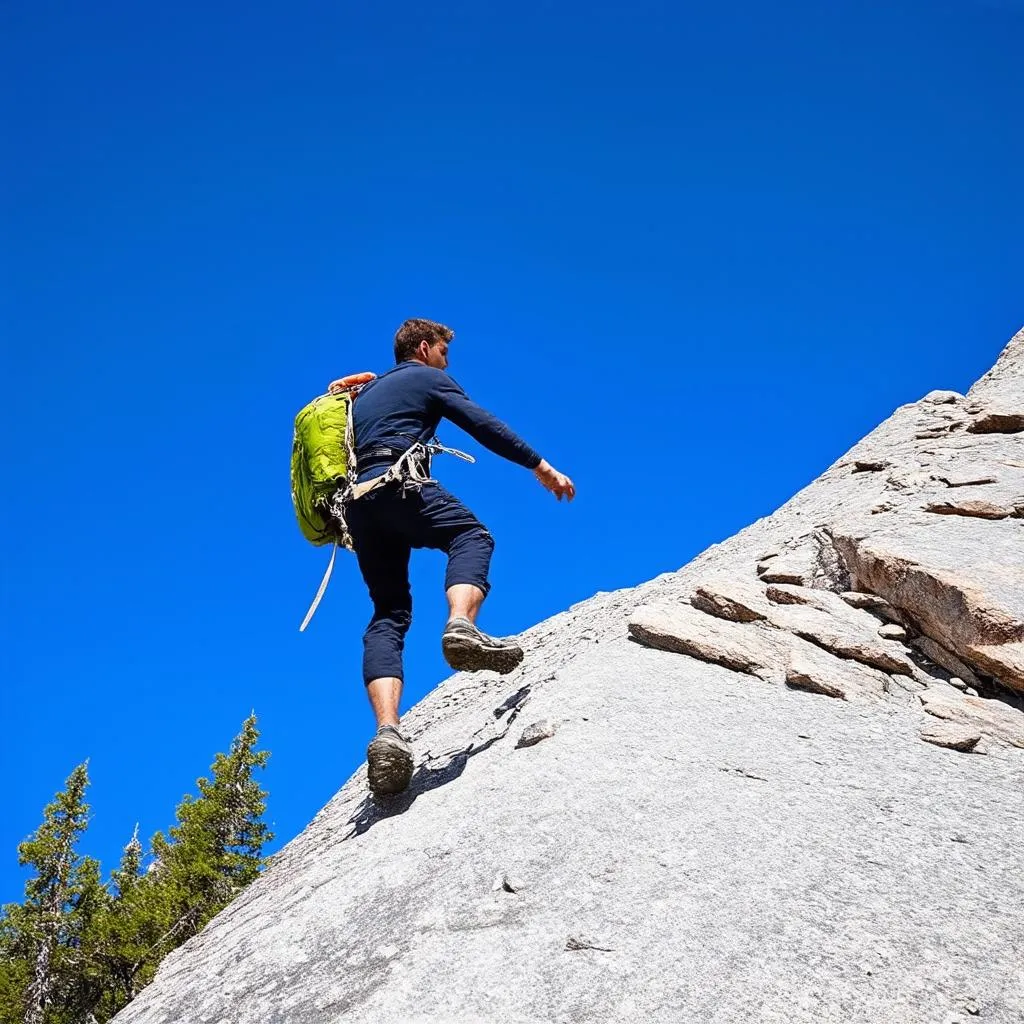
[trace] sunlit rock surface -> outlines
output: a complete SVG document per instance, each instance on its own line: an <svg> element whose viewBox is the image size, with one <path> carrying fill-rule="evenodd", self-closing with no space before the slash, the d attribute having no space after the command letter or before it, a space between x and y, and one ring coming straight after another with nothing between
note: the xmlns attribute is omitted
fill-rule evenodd
<svg viewBox="0 0 1024 1024"><path fill-rule="evenodd" d="M360 770L246 893L164 963L155 981L117 1019L120 1024L315 1024L331 1022L808 1022L920 1024L972 1020L1018 1024L1024 1017L1024 485L1024 336L1022 331L967 396L941 390L903 407L785 506L677 571L630 590L599 595L525 633L526 661L511 677L455 675L408 713L402 723L419 757L412 790L386 806L372 803Z"/></svg>

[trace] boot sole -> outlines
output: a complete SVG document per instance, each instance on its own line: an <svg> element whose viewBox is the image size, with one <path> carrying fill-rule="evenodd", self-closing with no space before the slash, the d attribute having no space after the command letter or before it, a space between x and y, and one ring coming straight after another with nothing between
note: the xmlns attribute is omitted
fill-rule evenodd
<svg viewBox="0 0 1024 1024"><path fill-rule="evenodd" d="M411 751L392 743L372 741L367 751L369 789L376 795L393 795L404 791L409 785L413 772L413 759Z"/></svg>
<svg viewBox="0 0 1024 1024"><path fill-rule="evenodd" d="M500 674L508 674L520 665L524 656L522 649L489 649L464 638L456 636L447 636L442 638L442 650L444 658L450 667L457 671L494 671Z"/></svg>

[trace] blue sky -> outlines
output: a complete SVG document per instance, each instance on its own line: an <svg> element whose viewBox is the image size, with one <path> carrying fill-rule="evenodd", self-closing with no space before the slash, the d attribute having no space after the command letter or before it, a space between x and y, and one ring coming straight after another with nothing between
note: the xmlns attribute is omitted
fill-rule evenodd
<svg viewBox="0 0 1024 1024"><path fill-rule="evenodd" d="M436 317L456 328L451 373L578 483L577 502L559 506L522 470L487 455L473 468L452 460L436 468L497 535L492 592L482 624L511 634L584 598L668 571L782 503L895 408L935 387L966 389L1024 320L1024 205L1021 200L1024 3L990 2L478 3L67 3L14 1L0 10L6 76L2 262L4 483L0 901L21 898L15 848L76 762L91 758L93 822L83 847L111 869L137 821L144 837L172 822L173 808L255 707L271 756L269 818L283 841L296 834L361 761L371 724L360 680L360 637L369 609L353 560L343 561L309 633L296 632L327 557L303 542L290 512L288 464L293 414L336 375L389 366L392 331L408 315ZM415 621L407 649L407 707L446 675L437 642L444 617L441 556L425 552L414 560ZM451 426L442 440L480 451Z"/></svg>

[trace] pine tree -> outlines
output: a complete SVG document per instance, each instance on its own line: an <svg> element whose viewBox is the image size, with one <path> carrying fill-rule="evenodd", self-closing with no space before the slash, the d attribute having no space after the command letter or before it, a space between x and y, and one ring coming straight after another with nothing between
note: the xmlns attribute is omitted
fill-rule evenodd
<svg viewBox="0 0 1024 1024"><path fill-rule="evenodd" d="M18 846L19 865L33 868L34 874L26 884L24 903L6 906L0 938L0 975L6 1015L21 1003L25 1024L42 1024L65 1019L64 1011L78 989L78 980L85 956L83 938L107 896L99 880L99 867L95 860L77 855L76 846L89 821L85 794L89 782L86 763L77 766L66 781L65 787L44 810L43 822L34 834Z"/></svg>
<svg viewBox="0 0 1024 1024"><path fill-rule="evenodd" d="M264 768L270 753L255 750L259 737L254 714L248 716L226 755L218 752L211 767L212 778L197 779L199 797L186 796L176 810L178 824L170 829L170 840L158 833L152 842L157 864L150 877L169 894L176 920L171 924L178 942L196 933L260 873L264 862L262 847L274 837L262 820L267 794L252 777L254 768Z"/></svg>
<svg viewBox="0 0 1024 1024"><path fill-rule="evenodd" d="M0 1024L24 1024L24 996L31 978L30 959L19 948L19 936L6 916L0 920Z"/></svg>
<svg viewBox="0 0 1024 1024"><path fill-rule="evenodd" d="M99 1020L106 1020L138 993L137 978L139 967L145 960L151 941L151 920L141 888L144 878L140 875L143 853L136 826L131 839L124 848L120 865L111 874L112 895L102 912L95 917L87 939L90 972L96 980L91 1010Z"/></svg>
<svg viewBox="0 0 1024 1024"><path fill-rule="evenodd" d="M227 754L217 753L211 766L211 777L198 779L198 796L186 796L179 806L168 839L158 832L151 843L152 860L147 869L137 827L106 887L101 883L98 862L76 854L75 845L88 824L88 808L83 799L89 781L84 763L74 770L64 789L46 809L40 829L19 847L19 861L36 872L26 886L26 902L7 906L0 920L0 1024L96 1024L108 1020L151 980L162 957L194 934L258 875L264 864L262 849L273 837L263 820L267 796L253 777L254 768L264 768L270 753L255 750L259 737L254 714L249 715Z"/></svg>
<svg viewBox="0 0 1024 1024"><path fill-rule="evenodd" d="M98 1021L107 1020L151 981L163 956L195 934L258 875L263 865L262 847L273 838L261 818L265 810L266 794L252 777L253 769L264 767L270 753L255 749L259 736L254 715L249 716L227 755L218 752L211 767L211 777L197 780L199 796L186 795L176 811L177 824L169 830L169 839L157 832L151 843L152 862L143 871L144 855L136 833L125 848L120 866L110 879L116 895L96 923L91 940L95 959L102 964L105 981L103 995L94 1008Z"/></svg>

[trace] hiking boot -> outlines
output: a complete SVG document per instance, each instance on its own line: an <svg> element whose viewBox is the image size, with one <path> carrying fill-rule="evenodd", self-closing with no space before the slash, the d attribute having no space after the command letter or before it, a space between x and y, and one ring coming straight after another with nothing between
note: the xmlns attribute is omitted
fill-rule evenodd
<svg viewBox="0 0 1024 1024"><path fill-rule="evenodd" d="M442 638L442 650L446 661L454 670L467 671L492 670L502 674L510 673L523 661L524 653L520 646L511 640L492 637L484 633L466 618L455 618L447 625Z"/></svg>
<svg viewBox="0 0 1024 1024"><path fill-rule="evenodd" d="M405 790L409 784L413 771L413 759L411 747L394 726L386 725L381 727L367 748L368 774L369 789L376 795L384 796L397 794Z"/></svg>

